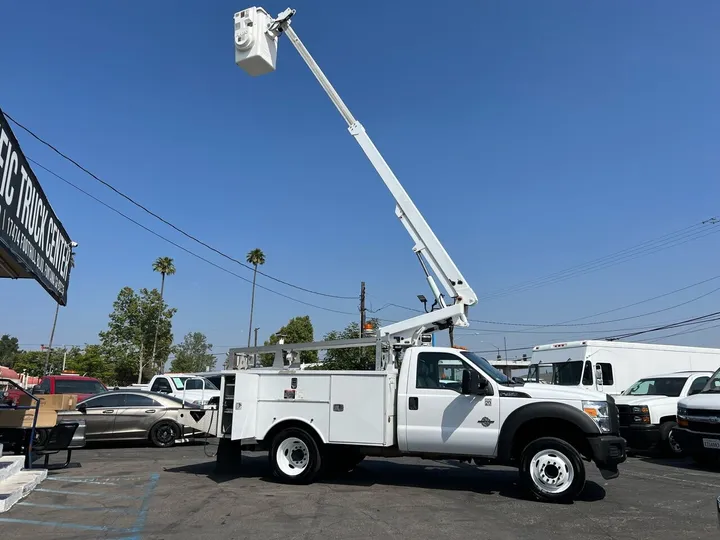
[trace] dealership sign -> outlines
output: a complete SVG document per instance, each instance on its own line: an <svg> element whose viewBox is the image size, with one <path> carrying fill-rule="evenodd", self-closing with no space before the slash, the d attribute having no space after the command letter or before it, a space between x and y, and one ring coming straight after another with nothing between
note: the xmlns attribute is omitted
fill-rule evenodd
<svg viewBox="0 0 720 540"><path fill-rule="evenodd" d="M66 305L72 252L71 240L52 209L36 177L23 154L5 116L0 109L0 277L11 278L35 278L60 305Z"/></svg>

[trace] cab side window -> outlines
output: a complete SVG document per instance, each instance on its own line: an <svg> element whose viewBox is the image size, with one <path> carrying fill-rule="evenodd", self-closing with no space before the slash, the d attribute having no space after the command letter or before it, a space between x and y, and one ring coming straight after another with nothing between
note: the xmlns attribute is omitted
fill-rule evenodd
<svg viewBox="0 0 720 540"><path fill-rule="evenodd" d="M172 389L169 382L165 377L161 377L156 379L151 388L150 391L154 392L165 393L171 393Z"/></svg>
<svg viewBox="0 0 720 540"><path fill-rule="evenodd" d="M593 386L593 373L592 364L590 361L586 361L583 373L582 384L586 386Z"/></svg>
<svg viewBox="0 0 720 540"><path fill-rule="evenodd" d="M45 378L41 383L40 386L40 390L45 394L49 394L51 391L51 382L49 378Z"/></svg>
<svg viewBox="0 0 720 540"><path fill-rule="evenodd" d="M614 383L612 365L608 363L597 363L596 365L601 368L602 376L602 381L603 385L613 385Z"/></svg>
<svg viewBox="0 0 720 540"><path fill-rule="evenodd" d="M421 389L437 389L452 390L456 392L461 392L463 371L471 369L467 363L457 356L451 354L435 352L422 352L418 354L416 380L416 388Z"/></svg>

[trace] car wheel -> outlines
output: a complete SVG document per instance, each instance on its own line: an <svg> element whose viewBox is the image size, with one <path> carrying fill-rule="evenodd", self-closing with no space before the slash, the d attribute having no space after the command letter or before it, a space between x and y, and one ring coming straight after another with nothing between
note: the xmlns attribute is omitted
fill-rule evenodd
<svg viewBox="0 0 720 540"><path fill-rule="evenodd" d="M155 447L165 448L174 446L176 441L179 437L180 430L177 424L171 421L161 421L154 425L150 432L150 440Z"/></svg>
<svg viewBox="0 0 720 540"><path fill-rule="evenodd" d="M299 484L309 484L314 480L320 470L322 460L319 446L313 436L303 429L299 428L289 428L280 432L274 437L270 454L270 459L274 476L286 483Z"/></svg>
<svg viewBox="0 0 720 540"><path fill-rule="evenodd" d="M676 421L667 421L660 425L661 447L662 453L669 457L680 457L683 455L684 451L682 447L673 435L673 429L677 427Z"/></svg>
<svg viewBox="0 0 720 540"><path fill-rule="evenodd" d="M580 455L574 447L565 441L557 438L546 437L531 441L522 451L520 462L520 474L522 484L538 499L550 502L568 502L574 500L583 490L585 483L585 468Z"/></svg>

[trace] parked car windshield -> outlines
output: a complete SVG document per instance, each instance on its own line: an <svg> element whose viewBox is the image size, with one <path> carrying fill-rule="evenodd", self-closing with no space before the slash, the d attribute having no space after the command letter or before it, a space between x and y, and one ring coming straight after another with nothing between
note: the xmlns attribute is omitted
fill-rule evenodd
<svg viewBox="0 0 720 540"><path fill-rule="evenodd" d="M108 391L99 381L93 380L71 379L55 379L55 394L98 394Z"/></svg>
<svg viewBox="0 0 720 540"><path fill-rule="evenodd" d="M627 390L623 395L642 396L658 396L679 397L688 377L664 377L662 378L646 378L638 381Z"/></svg>
<svg viewBox="0 0 720 540"><path fill-rule="evenodd" d="M507 385L516 384L501 371L493 366L483 357L475 353L468 351L461 351L461 354L470 361L477 366L485 373L497 382L497 383Z"/></svg>
<svg viewBox="0 0 720 540"><path fill-rule="evenodd" d="M184 390L182 389L192 390L196 389L199 390L203 389L202 381L205 381L205 390L219 390L209 379L194 377L185 376L183 377L172 377L173 382L178 390Z"/></svg>

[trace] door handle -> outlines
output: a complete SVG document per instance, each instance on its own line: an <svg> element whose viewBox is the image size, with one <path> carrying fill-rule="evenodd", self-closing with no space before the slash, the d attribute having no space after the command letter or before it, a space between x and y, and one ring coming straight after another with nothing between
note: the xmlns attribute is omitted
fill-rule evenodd
<svg viewBox="0 0 720 540"><path fill-rule="evenodd" d="M409 410L418 410L419 405L418 401L418 397L409 397Z"/></svg>
<svg viewBox="0 0 720 540"><path fill-rule="evenodd" d="M110 414L114 413L114 410L105 410L101 413L106 414Z"/></svg>
<svg viewBox="0 0 720 540"><path fill-rule="evenodd" d="M145 410L145 413L151 414L149 413L154 413L157 411L153 409L149 409L151 410Z"/></svg>

